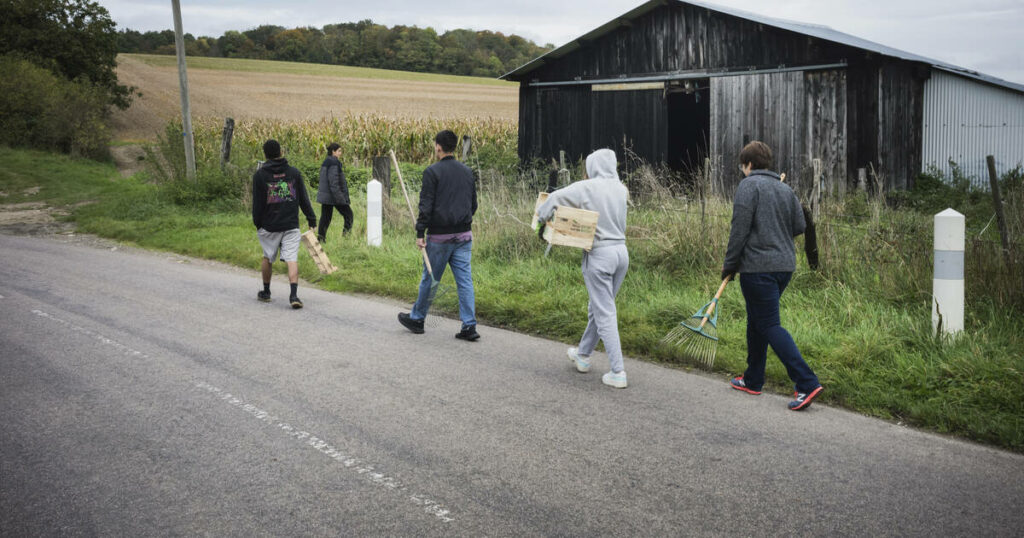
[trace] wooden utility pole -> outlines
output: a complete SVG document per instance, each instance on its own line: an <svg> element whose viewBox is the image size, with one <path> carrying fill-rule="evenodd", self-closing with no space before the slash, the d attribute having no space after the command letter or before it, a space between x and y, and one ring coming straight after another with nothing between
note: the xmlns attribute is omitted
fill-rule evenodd
<svg viewBox="0 0 1024 538"><path fill-rule="evenodd" d="M188 84L185 60L185 54L180 5L179 0L172 0L175 35L175 41L180 88L183 124L183 133L186 164L186 173L189 180L196 180L196 169L193 132L191 119Z"/></svg>

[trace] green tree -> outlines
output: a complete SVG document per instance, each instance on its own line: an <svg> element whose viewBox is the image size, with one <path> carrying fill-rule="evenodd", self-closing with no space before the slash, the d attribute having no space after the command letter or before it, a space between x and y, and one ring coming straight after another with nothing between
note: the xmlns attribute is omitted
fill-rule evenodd
<svg viewBox="0 0 1024 538"><path fill-rule="evenodd" d="M40 65L46 66L57 74L69 80L84 79L105 91L111 104L123 109L128 107L135 89L118 84L115 68L118 43L116 27L107 10L94 1L84 0L0 0L0 13L4 14L0 21L0 54L18 53Z"/></svg>

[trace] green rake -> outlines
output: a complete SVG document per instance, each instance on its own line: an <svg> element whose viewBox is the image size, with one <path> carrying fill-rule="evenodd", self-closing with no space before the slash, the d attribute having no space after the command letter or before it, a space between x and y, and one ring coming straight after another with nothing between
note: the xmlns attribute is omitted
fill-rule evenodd
<svg viewBox="0 0 1024 538"><path fill-rule="evenodd" d="M691 316L680 323L662 339L661 343L681 350L684 356L694 359L708 368L712 367L715 357L718 343L717 330L718 311L717 304L727 284L731 278L731 274L723 280L714 298Z"/></svg>

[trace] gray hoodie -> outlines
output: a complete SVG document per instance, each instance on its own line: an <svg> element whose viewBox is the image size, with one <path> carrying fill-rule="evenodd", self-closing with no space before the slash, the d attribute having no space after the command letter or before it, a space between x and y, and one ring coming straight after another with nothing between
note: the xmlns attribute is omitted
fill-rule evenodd
<svg viewBox="0 0 1024 538"><path fill-rule="evenodd" d="M576 182L550 194L546 201L538 210L538 215L543 223L552 218L557 206L565 206L594 211L599 215L593 248L616 245L625 243L626 219L628 191L618 178L616 157L614 151L607 149L598 149L586 158L586 168L589 179Z"/></svg>

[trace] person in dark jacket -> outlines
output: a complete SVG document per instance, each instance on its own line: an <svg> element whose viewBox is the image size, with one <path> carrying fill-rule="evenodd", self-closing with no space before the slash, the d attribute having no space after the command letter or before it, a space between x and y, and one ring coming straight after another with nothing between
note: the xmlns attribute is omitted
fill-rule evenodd
<svg viewBox="0 0 1024 538"><path fill-rule="evenodd" d="M471 169L454 159L457 137L451 130L444 130L435 136L435 155L439 160L423 172L419 206L419 216L415 226L417 234L417 248L425 249L436 279L440 280L446 265L450 266L458 289L459 309L462 327L456 338L472 341L480 339L476 329L475 302L471 268L472 234L472 219L477 209L476 179ZM409 314L401 313L397 316L400 323L415 334L424 333L424 320L430 307L431 277L425 263L417 300Z"/></svg>
<svg viewBox="0 0 1024 538"><path fill-rule="evenodd" d="M795 399L788 404L789 410L805 410L823 389L818 379L804 359L789 332L780 325L779 299L787 286L796 267L793 238L805 232L805 220L801 204L792 190L780 181L780 176L769 170L773 160L771 149L763 142L755 141L745 145L740 154L740 167L746 178L739 184L735 197L730 235L722 273L722 280L740 272L740 284L746 304L747 318L747 368L743 375L733 378L731 388L756 395L760 394L764 380L768 345L772 347L795 384Z"/></svg>
<svg viewBox="0 0 1024 538"><path fill-rule="evenodd" d="M271 302L270 285L272 273L272 263L278 256L286 263L291 290L289 302L294 309L302 308L303 304L297 296L298 269L297 260L300 238L298 212L300 208L306 216L310 230L316 228L316 217L300 172L283 158L280 145L276 140L269 139L263 145L264 156L268 159L254 174L252 182L252 216L264 255L261 266L264 289L258 293L258 300L265 302Z"/></svg>
<svg viewBox="0 0 1024 538"><path fill-rule="evenodd" d="M335 209L344 219L343 235L349 234L353 224L354 216L350 206L350 200L347 182L339 159L341 152L340 145L332 142L327 148L328 154L320 167L317 202L321 204L321 216L317 236L322 244L325 240L328 228L332 220L333 213Z"/></svg>

